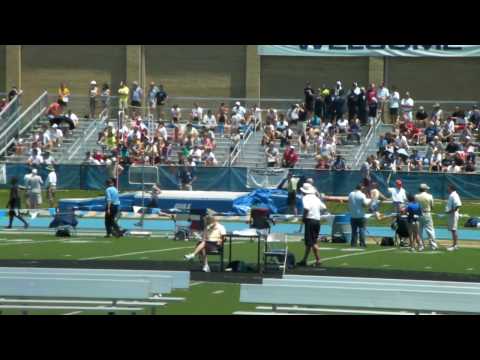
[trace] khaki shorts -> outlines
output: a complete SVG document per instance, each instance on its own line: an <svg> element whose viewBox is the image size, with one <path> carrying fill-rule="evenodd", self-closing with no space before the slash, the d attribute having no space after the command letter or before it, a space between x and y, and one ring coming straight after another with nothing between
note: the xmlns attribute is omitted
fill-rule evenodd
<svg viewBox="0 0 480 360"><path fill-rule="evenodd" d="M456 212L448 215L448 227L449 231L457 231L458 229L458 224L460 216L459 212L458 211Z"/></svg>

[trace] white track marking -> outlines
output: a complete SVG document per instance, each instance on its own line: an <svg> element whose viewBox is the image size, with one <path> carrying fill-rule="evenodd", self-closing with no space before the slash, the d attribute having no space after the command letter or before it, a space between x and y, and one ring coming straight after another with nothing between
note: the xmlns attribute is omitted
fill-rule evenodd
<svg viewBox="0 0 480 360"><path fill-rule="evenodd" d="M192 282L190 285L190 287L201 285L205 283L206 282Z"/></svg>
<svg viewBox="0 0 480 360"><path fill-rule="evenodd" d="M219 291L215 291L211 294L215 295L219 295L224 293L224 290L217 290Z"/></svg>
<svg viewBox="0 0 480 360"><path fill-rule="evenodd" d="M356 256L367 255L371 254L387 252L396 250L396 248L389 248L391 249L386 249L371 251L367 251L359 253L350 254L338 256L327 258L322 259L321 261L324 262L331 260L334 260L349 257ZM308 263L311 264L315 263L315 261L312 261Z"/></svg>
<svg viewBox="0 0 480 360"><path fill-rule="evenodd" d="M33 240L30 242L26 242L8 243L4 243L0 244L0 246L13 246L20 245L37 244L42 244L56 242L62 242L65 240L43 240L45 241L39 240Z"/></svg>
<svg viewBox="0 0 480 360"><path fill-rule="evenodd" d="M191 246L185 247L170 248L166 249L156 250L152 250L136 252L120 254L115 255L105 256L86 258L78 259L81 261L87 261L101 259L106 259L124 257L136 255L150 254L157 253L173 252L174 251L191 249L193 248L192 244ZM248 242L236 242L232 245L244 244Z"/></svg>
<svg viewBox="0 0 480 360"><path fill-rule="evenodd" d="M77 315L83 312L81 311L76 311L74 312L63 314L63 316L68 316Z"/></svg>

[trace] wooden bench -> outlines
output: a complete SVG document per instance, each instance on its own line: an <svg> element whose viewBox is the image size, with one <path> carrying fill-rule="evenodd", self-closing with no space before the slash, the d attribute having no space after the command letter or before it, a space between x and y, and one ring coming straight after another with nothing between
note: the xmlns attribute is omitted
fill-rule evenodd
<svg viewBox="0 0 480 360"><path fill-rule="evenodd" d="M447 282L362 278L322 277L296 276L286 276L282 279L264 279L263 285L241 285L240 302L245 303L269 305L269 308L261 307L256 308L262 311L269 309L275 313L279 312L312 314L339 313L380 314L418 314L422 313L467 314L480 314L480 284L474 283Z"/></svg>
<svg viewBox="0 0 480 360"><path fill-rule="evenodd" d="M139 280L147 281L149 285L148 292L148 296L137 299L134 299L138 301L124 301L131 300L128 295L122 296L118 296L106 302L103 298L95 298L95 301L85 301L85 296L80 293L74 300L65 300L61 294L52 293L49 299L44 299L39 297L35 299L25 299L25 296L19 293L16 297L21 297L21 299L0 299L0 304L5 309L9 309L13 306L18 306L18 308L27 308L34 306L47 307L47 305L56 306L62 305L66 309L70 309L72 305L105 306L111 304L111 305L128 307L134 306L151 307L151 314L155 314L155 308L166 305L166 302L177 301L184 301L184 298L163 297L161 294L169 294L174 288L181 289L188 289L190 276L188 272L141 271L121 270L86 269L24 268L0 268L0 277L16 279L28 277L32 278L55 279L59 278L76 280L80 279L103 280L107 281L112 280L120 281ZM10 296L4 294L0 287L0 296ZM82 308L85 310L93 310L90 308ZM129 291L126 287L125 291ZM97 311L101 311L99 307Z"/></svg>

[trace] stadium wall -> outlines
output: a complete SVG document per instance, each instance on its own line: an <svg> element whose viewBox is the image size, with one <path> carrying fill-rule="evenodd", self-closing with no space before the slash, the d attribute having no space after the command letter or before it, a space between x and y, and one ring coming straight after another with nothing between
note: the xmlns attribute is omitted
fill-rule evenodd
<svg viewBox="0 0 480 360"><path fill-rule="evenodd" d="M403 92L408 89L416 100L476 100L480 73L480 58L421 58L339 57L330 58L318 57L259 56L255 45L0 45L0 90L8 91L13 85L19 85L25 91L24 100L29 103L44 90L56 94L60 82L66 81L73 95L86 95L89 82L94 79L99 83L108 82L115 91L121 80L133 81L138 80L146 88L151 80L164 83L171 96L254 98L300 98L306 81L311 81L316 88L324 84L332 86L338 80L342 80L347 89L354 80L366 85L372 81L378 83L386 79L388 86L397 85Z"/></svg>
<svg viewBox="0 0 480 360"><path fill-rule="evenodd" d="M405 91L409 90L413 98L419 100L437 100L478 101L478 95L480 79L480 58L386 58L386 79L390 85L396 85L402 92L402 97Z"/></svg>

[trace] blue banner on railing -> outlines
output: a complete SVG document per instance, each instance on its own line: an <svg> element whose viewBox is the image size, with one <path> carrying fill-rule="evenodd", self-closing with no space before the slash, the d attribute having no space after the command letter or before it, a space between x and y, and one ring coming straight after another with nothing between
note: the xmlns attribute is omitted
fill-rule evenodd
<svg viewBox="0 0 480 360"><path fill-rule="evenodd" d="M389 179L390 172L374 172L371 179L379 184L379 189L386 194L388 186L393 186L395 180L400 179L404 182L406 190L414 193L418 192L421 183L429 184L432 193L436 198L443 199L448 198L447 186L450 182L456 186L460 195L463 199L480 199L480 175L476 174L420 173L396 173ZM247 187L248 173L248 168L222 168L200 167L195 170L196 179L193 184L193 191L211 191L252 192L251 188ZM94 190L102 191L105 187L105 183L109 175L106 166L82 165L57 165L58 189L73 190ZM316 186L320 192L334 196L344 196L349 194L362 179L359 171L332 172L303 169L293 169L294 174L314 179ZM6 164L4 170L0 165L0 188L7 189L12 178L16 177L23 186L25 175L29 173L31 169L27 164ZM177 173L177 167L161 166L159 170L159 184L162 189L169 190L179 190L179 184ZM120 192L140 191L143 186L129 184L128 167L119 175ZM41 167L38 174L45 180L49 174L45 167ZM387 185L387 180L391 181Z"/></svg>

